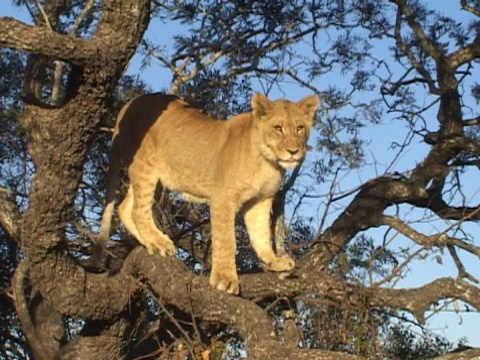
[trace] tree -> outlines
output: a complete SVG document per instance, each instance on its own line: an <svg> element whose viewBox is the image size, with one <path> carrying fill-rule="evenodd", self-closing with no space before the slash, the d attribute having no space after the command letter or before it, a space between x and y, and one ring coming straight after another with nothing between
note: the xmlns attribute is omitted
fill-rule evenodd
<svg viewBox="0 0 480 360"><path fill-rule="evenodd" d="M17 328L15 335L0 333L10 346L1 355L20 358L28 353L35 359L71 358L100 359L133 358L150 353L150 358L219 356L229 336L243 339L249 359L311 359L404 356L388 347L392 344L405 344L412 339L402 328L393 332L389 341L379 341L392 318L408 313L421 324L426 311L447 298L480 309L478 281L463 262L463 253L480 254L471 226L480 219L480 207L465 195L465 176L478 169L480 152L478 111L467 107L479 99L479 85L473 81L480 57L479 4L475 0L458 2L473 22L462 24L427 8L421 1L392 0L388 1L296 2L235 1L226 3L205 1L165 2L142 0L71 1L19 1L29 7L34 21L33 26L11 18L0 18L0 46L14 50L3 50L1 67L10 68L2 95L0 155L8 166L2 168L0 200L1 255L8 267L2 286L12 280L13 296L6 291L0 300L10 308L8 325L13 329L17 315L29 349L22 348L23 339ZM317 150L322 159L312 164L310 176L320 183L330 185L330 192L322 197L300 187L301 174L294 172L286 182L279 204L291 203L295 220L285 229L290 251L298 257L298 267L292 275L279 279L278 274L259 272L249 256L243 255L242 296L234 297L209 289L207 278L196 273L198 264L208 267L205 255L209 230L204 209L186 206L174 196L160 196L160 218L181 241L192 240L181 255L185 261L149 256L143 248L118 252L118 247L111 248L119 262L108 272L96 273L88 261L93 237L84 231L89 219L98 219L102 168L106 160L106 129L111 125L114 109L129 96L117 87L129 60L141 44L145 54L160 60L174 74L171 90L222 118L247 107L247 92L259 85L267 92L289 81L320 93L329 112L319 120ZM398 157L416 140L423 141L426 154L417 156L417 164L405 171L387 171L350 191L341 192L338 183L341 174L365 165L365 144L361 139L361 127L387 118L404 121L409 135L398 147ZM406 289L393 287L415 259L451 257L458 268L458 277L436 279L421 287ZM176 20L190 30L173 38L173 54L141 39L153 17ZM306 198L323 200L325 211L314 227L295 212ZM410 207L424 211L414 220L439 219L446 221L437 233L414 225L408 217ZM335 85L315 87L329 72L339 72L348 80L347 91ZM391 57L375 53L375 42L389 43ZM136 93L146 89L127 77L122 84ZM401 235L409 242L401 251L393 246L393 240ZM19 182L14 180L15 163L24 164ZM417 353L432 355L431 349L419 344ZM241 355L241 341L229 346ZM446 351L444 342L438 341L438 354ZM431 108L439 109L433 124ZM331 320L339 329L323 324ZM124 241L127 235L121 232L116 236ZM193 249L203 243L200 255ZM298 50L297 46L307 46L308 52Z"/></svg>

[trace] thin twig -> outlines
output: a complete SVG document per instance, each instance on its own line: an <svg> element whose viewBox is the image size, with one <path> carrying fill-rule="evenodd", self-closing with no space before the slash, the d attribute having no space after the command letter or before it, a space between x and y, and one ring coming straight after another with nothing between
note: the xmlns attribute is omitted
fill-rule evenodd
<svg viewBox="0 0 480 360"><path fill-rule="evenodd" d="M40 13L41 13L43 18L45 22L45 23L50 31L53 31L53 29L50 21L47 14L46 13L42 5L39 0L36 0L36 4L39 9Z"/></svg>
<svg viewBox="0 0 480 360"><path fill-rule="evenodd" d="M164 312L170 320L177 328L180 332L185 338L187 340L190 354L194 360L195 356L193 350L193 342L189 335L178 322L168 309L164 306L160 298L157 302L159 306Z"/></svg>

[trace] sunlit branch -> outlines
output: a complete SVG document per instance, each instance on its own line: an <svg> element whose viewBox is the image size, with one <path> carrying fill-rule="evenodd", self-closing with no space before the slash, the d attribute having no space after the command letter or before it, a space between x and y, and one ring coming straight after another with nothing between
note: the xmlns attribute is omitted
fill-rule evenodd
<svg viewBox="0 0 480 360"><path fill-rule="evenodd" d="M411 312L421 323L425 319L424 314L434 303L446 298L453 298L461 300L480 310L480 289L473 285L460 279L440 278L420 287L407 289L384 288L375 286L371 287L358 286L344 283L335 277L327 274L319 269L310 269L297 278L286 279L280 282L276 280L277 276L268 273L242 276L244 285L242 289L243 296L250 297L259 297L288 292L317 294L337 302L340 305L348 299L348 306L364 306L365 302L374 307L385 307L400 310L405 310ZM350 294L346 299L345 294Z"/></svg>
<svg viewBox="0 0 480 360"><path fill-rule="evenodd" d="M478 33L472 43L458 50L447 57L447 61L452 68L457 68L471 61L480 57L480 33Z"/></svg>
<svg viewBox="0 0 480 360"><path fill-rule="evenodd" d="M462 8L463 9L477 16L480 16L480 9L473 7L469 5L468 6L467 0L461 0L461 4Z"/></svg>
<svg viewBox="0 0 480 360"><path fill-rule="evenodd" d="M35 2L39 10L42 15L43 19L49 30L53 31L53 29L50 21L48 16L39 0L35 0Z"/></svg>
<svg viewBox="0 0 480 360"><path fill-rule="evenodd" d="M471 126L480 125L480 116L475 118L469 119L467 119L463 121L463 126Z"/></svg>
<svg viewBox="0 0 480 360"><path fill-rule="evenodd" d="M472 245L458 239L449 236L444 232L432 235L425 235L413 229L398 218L391 216L383 215L380 220L383 225L389 226L406 236L418 244L424 246L437 246L441 247L449 245L450 246L456 246L475 255L480 256L480 247Z"/></svg>
<svg viewBox="0 0 480 360"><path fill-rule="evenodd" d="M18 225L20 220L20 212L17 205L14 200L9 190L0 187L0 225L13 240L19 241L19 229Z"/></svg>
<svg viewBox="0 0 480 360"><path fill-rule="evenodd" d="M95 48L89 45L88 41L67 35L54 32L45 27L35 26L28 25L12 18L4 17L0 17L0 27L2 30L0 33L0 46L14 49L32 54L40 55L69 62L73 64L81 65L85 63L87 59L95 55Z"/></svg>

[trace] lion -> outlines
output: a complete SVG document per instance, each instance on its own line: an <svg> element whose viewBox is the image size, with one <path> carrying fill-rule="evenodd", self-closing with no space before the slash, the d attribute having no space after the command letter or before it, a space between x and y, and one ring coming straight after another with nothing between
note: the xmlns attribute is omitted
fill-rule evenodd
<svg viewBox="0 0 480 360"><path fill-rule="evenodd" d="M303 161L307 147L307 142L320 99L315 95L306 97L297 103L285 99L273 101L261 94L255 94L251 100L251 112L244 113L225 120L214 119L194 108L176 96L157 93L139 96L125 105L119 113L114 131L106 187L106 206L103 214L99 239L104 244L108 241L116 191L120 178L119 174L122 163L126 166L130 183L125 198L118 207L119 218L127 230L152 254L158 253L164 256L173 256L177 250L172 240L155 225L152 208L157 185L179 193L189 201L210 204L212 239L212 267L209 282L213 288L233 294L239 294L239 280L235 263L236 245L234 226L236 213L243 213L251 245L259 259L269 271L288 271L294 269L295 261L287 255L276 256L271 244L270 215L274 196L280 188L286 170L296 167Z"/></svg>

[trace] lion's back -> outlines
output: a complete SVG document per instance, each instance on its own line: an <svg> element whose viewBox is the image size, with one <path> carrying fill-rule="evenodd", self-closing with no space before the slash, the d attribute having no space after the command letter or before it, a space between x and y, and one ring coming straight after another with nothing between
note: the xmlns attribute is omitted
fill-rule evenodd
<svg viewBox="0 0 480 360"><path fill-rule="evenodd" d="M188 146L188 141L195 142L196 132L208 125L209 118L176 96L159 93L142 95L132 100L123 107L118 116L114 134L114 145L127 167L132 163L135 156L141 152L145 152L152 156L160 148L176 150L179 146ZM181 137L185 137L182 142Z"/></svg>

